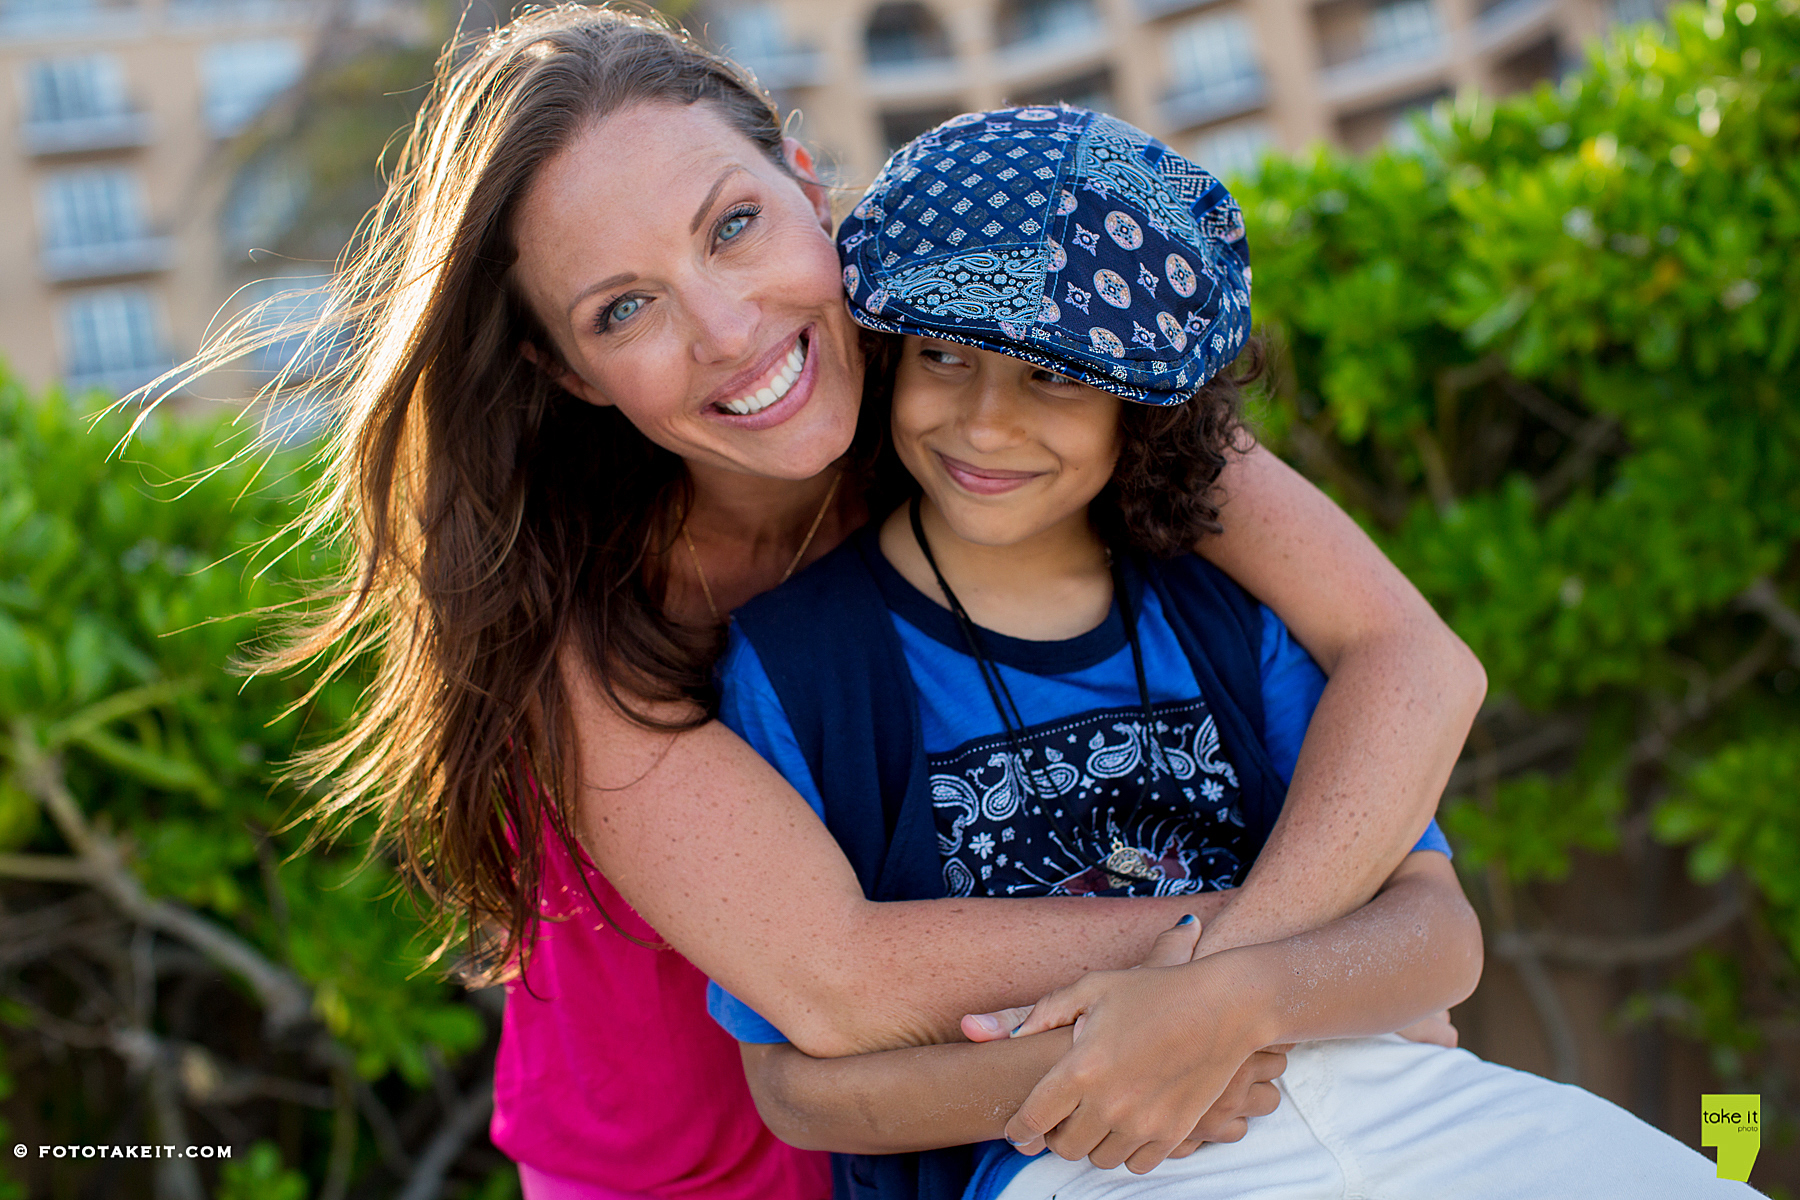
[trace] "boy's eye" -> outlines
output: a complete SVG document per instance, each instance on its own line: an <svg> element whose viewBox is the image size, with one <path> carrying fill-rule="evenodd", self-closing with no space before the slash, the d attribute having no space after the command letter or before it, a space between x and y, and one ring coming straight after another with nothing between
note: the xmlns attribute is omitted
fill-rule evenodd
<svg viewBox="0 0 1800 1200"><path fill-rule="evenodd" d="M963 358L952 351L931 347L921 348L920 355L929 361L942 365L951 366L959 366L964 364Z"/></svg>
<svg viewBox="0 0 1800 1200"><path fill-rule="evenodd" d="M1040 368L1035 374L1038 381L1052 386L1080 386L1080 381L1060 373Z"/></svg>

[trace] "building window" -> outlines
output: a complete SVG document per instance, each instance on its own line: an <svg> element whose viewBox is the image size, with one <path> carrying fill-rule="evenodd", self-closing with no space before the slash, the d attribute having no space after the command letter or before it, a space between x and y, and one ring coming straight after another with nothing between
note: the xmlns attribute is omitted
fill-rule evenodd
<svg viewBox="0 0 1800 1200"><path fill-rule="evenodd" d="M136 0L0 0L0 32L27 35L57 33L133 20L138 16Z"/></svg>
<svg viewBox="0 0 1800 1200"><path fill-rule="evenodd" d="M882 137L886 153L890 155L911 140L963 111L960 107L941 106L930 108L883 112L879 117Z"/></svg>
<svg viewBox="0 0 1800 1200"><path fill-rule="evenodd" d="M123 74L118 60L108 54L38 60L27 66L24 83L26 117L21 130L26 149L33 154L64 154L132 148L149 144L149 121L143 113L132 111L125 92Z"/></svg>
<svg viewBox="0 0 1800 1200"><path fill-rule="evenodd" d="M29 121L37 122L62 122L114 116L127 111L122 72L117 60L109 56L94 55L82 57L41 60L30 64L27 84Z"/></svg>
<svg viewBox="0 0 1800 1200"><path fill-rule="evenodd" d="M1614 0L1613 7L1615 19L1622 23L1634 24L1658 20L1663 16L1663 0Z"/></svg>
<svg viewBox="0 0 1800 1200"><path fill-rule="evenodd" d="M61 172L46 179L40 193L44 242L47 249L72 249L133 241L145 235L144 207L141 188L131 171L113 168L93 168Z"/></svg>
<svg viewBox="0 0 1800 1200"><path fill-rule="evenodd" d="M791 88L816 86L825 80L825 62L817 49L794 40L789 35L778 7L767 2L731 8L714 23L718 45L734 60L752 72L764 87L778 91Z"/></svg>
<svg viewBox="0 0 1800 1200"><path fill-rule="evenodd" d="M231 183L221 210L221 229L229 256L277 244L290 230L303 211L311 190L311 177L303 162L291 155L276 153L261 155L245 164Z"/></svg>
<svg viewBox="0 0 1800 1200"><path fill-rule="evenodd" d="M786 40L780 13L772 4L755 4L733 8L720 16L717 22L719 44L728 54L747 63L780 56L786 49Z"/></svg>
<svg viewBox="0 0 1800 1200"><path fill-rule="evenodd" d="M867 59L872 66L893 66L947 59L951 54L948 38L941 24L922 3L889 3L879 6L872 15L865 36Z"/></svg>
<svg viewBox="0 0 1800 1200"><path fill-rule="evenodd" d="M1427 49L1435 44L1439 35L1437 15L1430 0L1393 0L1393 2L1378 5L1371 10L1365 52L1372 55L1399 54Z"/></svg>
<svg viewBox="0 0 1800 1200"><path fill-rule="evenodd" d="M1191 154L1195 162L1216 176L1248 176L1255 172L1263 154L1273 143L1273 137L1266 122L1258 120L1236 122L1218 127L1197 138L1192 145Z"/></svg>
<svg viewBox="0 0 1800 1200"><path fill-rule="evenodd" d="M1099 26L1099 19L1090 0L1008 0L1001 7L998 17L998 43L1003 46L1075 36L1093 31Z"/></svg>
<svg viewBox="0 0 1800 1200"><path fill-rule="evenodd" d="M288 39L266 39L213 45L204 50L202 64L205 115L209 127L216 136L227 136L240 130L300 79L304 60L299 42Z"/></svg>
<svg viewBox="0 0 1800 1200"><path fill-rule="evenodd" d="M1253 38L1246 20L1235 12L1200 17L1178 26L1171 34L1167 43L1172 91L1177 93L1226 91L1262 79Z"/></svg>
<svg viewBox="0 0 1800 1200"><path fill-rule="evenodd" d="M1009 96L1007 103L1023 106L1051 106L1062 104L1103 112L1112 112L1114 107L1113 84L1110 70L1100 69L1074 78L1062 80Z"/></svg>
<svg viewBox="0 0 1800 1200"><path fill-rule="evenodd" d="M73 388L102 387L125 392L148 381L170 364L162 339L160 313L155 298L143 288L111 288L75 294L64 303L62 320L66 349L66 377Z"/></svg>

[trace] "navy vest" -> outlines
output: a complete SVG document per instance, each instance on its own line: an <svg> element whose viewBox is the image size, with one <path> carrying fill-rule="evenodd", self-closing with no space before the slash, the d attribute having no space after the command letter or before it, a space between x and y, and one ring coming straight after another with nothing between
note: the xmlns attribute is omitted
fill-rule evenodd
<svg viewBox="0 0 1800 1200"><path fill-rule="evenodd" d="M739 629L756 649L825 802L825 821L872 901L940 899L945 892L916 698L903 648L868 562L879 554L877 522L781 587L751 601L734 615ZM1222 572L1195 555L1137 564L1184 649L1241 785L1240 800L1253 851L1261 848L1280 811L1285 789L1264 748L1260 659L1262 621L1258 604ZM833 1155L837 1200L959 1200L974 1171L974 1147L957 1147L923 1153L879 1156Z"/></svg>

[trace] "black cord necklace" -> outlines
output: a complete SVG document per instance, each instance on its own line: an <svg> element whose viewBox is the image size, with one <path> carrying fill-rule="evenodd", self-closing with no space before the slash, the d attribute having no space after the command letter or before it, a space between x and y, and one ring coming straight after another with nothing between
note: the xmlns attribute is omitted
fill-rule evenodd
<svg viewBox="0 0 1800 1200"><path fill-rule="evenodd" d="M923 527L921 496L914 494L909 507L911 529L971 653L1006 734L1025 796L1035 801L1057 837L1072 854L1077 843L1057 821L1051 807L1052 799L1038 793L1032 771L1025 763L1020 737L1026 725L1001 673L984 648L977 628L944 576L931 549ZM1155 729L1143 655L1135 617L1120 566L1120 556L1108 550L1108 557L1117 601L1131 651L1142 716L1140 738L1145 774L1144 784L1125 820L1129 826L1149 794L1156 772L1156 751L1151 747ZM1115 832L1108 855L1095 864L1119 886L1126 886L1125 881L1158 882L1163 876L1141 849L1127 846Z"/></svg>

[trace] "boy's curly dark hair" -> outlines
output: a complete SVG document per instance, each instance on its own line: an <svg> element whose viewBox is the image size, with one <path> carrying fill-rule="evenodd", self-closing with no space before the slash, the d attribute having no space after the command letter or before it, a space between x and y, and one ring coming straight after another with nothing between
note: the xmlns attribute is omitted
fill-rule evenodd
<svg viewBox="0 0 1800 1200"><path fill-rule="evenodd" d="M1104 536L1158 558L1173 558L1192 551L1203 536L1221 531L1215 485L1231 453L1247 451L1255 440L1243 421L1243 390L1263 375L1266 355L1260 338L1251 337L1237 358L1185 403L1160 407L1124 402L1121 417L1121 450L1111 481L1097 498L1091 511Z"/></svg>

